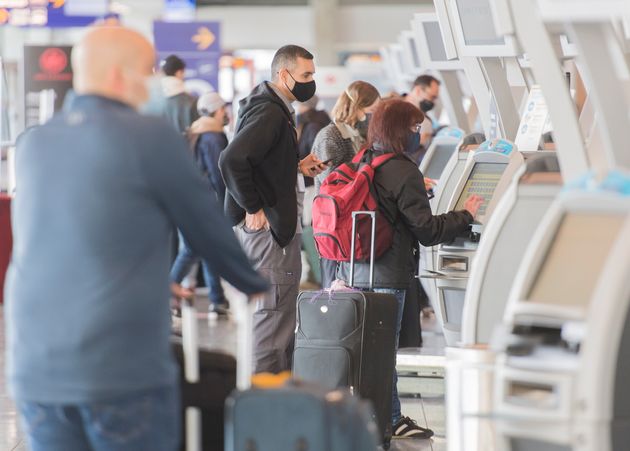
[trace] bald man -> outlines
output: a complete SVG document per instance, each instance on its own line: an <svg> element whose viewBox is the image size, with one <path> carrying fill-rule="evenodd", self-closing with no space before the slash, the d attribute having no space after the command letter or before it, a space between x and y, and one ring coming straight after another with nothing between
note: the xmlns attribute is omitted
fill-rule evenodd
<svg viewBox="0 0 630 451"><path fill-rule="evenodd" d="M74 85L77 96L67 108L44 125L23 133L17 145L17 173L18 187L13 216L14 246L7 287L7 374L11 392L16 401L32 451L174 451L180 446L178 372L170 351L169 274L170 263L169 238L175 228L180 229L195 251L210 263L214 272L249 295L267 290L267 282L252 269L203 178L190 157L184 139L161 119L140 116L135 110L147 99L146 83L154 65L153 48L141 35L123 28L100 28L90 31L73 51Z"/></svg>

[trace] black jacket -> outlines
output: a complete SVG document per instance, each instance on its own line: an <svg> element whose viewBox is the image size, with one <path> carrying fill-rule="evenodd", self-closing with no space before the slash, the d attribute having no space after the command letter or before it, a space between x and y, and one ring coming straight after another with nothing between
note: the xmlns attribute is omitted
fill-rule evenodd
<svg viewBox="0 0 630 451"><path fill-rule="evenodd" d="M457 211L435 216L432 213L423 178L415 163L405 156L398 155L376 169L374 181L380 212L392 221L394 225L393 246L375 262L374 288L387 288L408 289L409 281L414 272L414 262L413 253L418 241L426 247L450 241L467 229L473 218L468 211ZM367 288L369 283L369 264L360 263L356 265L354 287ZM338 278L348 281L349 263L339 264ZM383 152L366 152L368 158Z"/></svg>
<svg viewBox="0 0 630 451"><path fill-rule="evenodd" d="M263 208L269 222L272 235L281 247L287 246L294 236L297 224L297 206L296 185L299 160L295 127L292 116L283 101L275 93L266 81L253 89L249 97L241 101L236 133L233 140L221 154L219 165L227 190L225 201L225 213L234 226L244 219L246 212L252 214Z"/></svg>
<svg viewBox="0 0 630 451"><path fill-rule="evenodd" d="M304 159L312 152L315 139L320 130L331 123L330 115L322 110L311 109L297 116L298 131L300 129L300 135L298 143L299 157L300 159ZM305 177L305 183L306 187L315 185L312 177Z"/></svg>
<svg viewBox="0 0 630 451"><path fill-rule="evenodd" d="M163 108L164 108L163 114L167 120L171 123L180 134L184 134L186 130L190 127L193 122L199 118L196 107L197 99L194 97L186 93L181 93L165 99Z"/></svg>

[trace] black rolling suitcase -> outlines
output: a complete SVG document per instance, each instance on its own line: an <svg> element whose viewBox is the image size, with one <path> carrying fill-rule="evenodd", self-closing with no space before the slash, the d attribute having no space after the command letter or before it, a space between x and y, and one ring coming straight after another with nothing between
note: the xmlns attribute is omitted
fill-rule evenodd
<svg viewBox="0 0 630 451"><path fill-rule="evenodd" d="M303 292L298 296L296 338L293 362L293 373L296 378L317 383L328 389L350 386L354 393L372 402L383 444L387 449L392 435L391 415L392 401L392 385L395 366L395 343L398 302L393 295L354 290ZM374 264L375 212L354 212L350 278L350 285L353 285L354 265L354 240L357 215L369 215L372 219L372 257L370 263L370 286L373 286Z"/></svg>
<svg viewBox="0 0 630 451"><path fill-rule="evenodd" d="M239 302L236 306L239 338L237 389L226 401L225 451L375 451L377 447L376 433L377 427L373 420L372 408L369 404L350 394L348 390L331 392L317 385L291 381L282 387L272 388L250 388L252 329L253 304Z"/></svg>
<svg viewBox="0 0 630 451"><path fill-rule="evenodd" d="M197 312L191 301L182 300L182 340L173 342L173 348L176 359L181 369L181 386L183 433L182 451L224 451L224 411L225 401L236 386L236 361L234 357L225 353L207 350L200 350L198 345Z"/></svg>

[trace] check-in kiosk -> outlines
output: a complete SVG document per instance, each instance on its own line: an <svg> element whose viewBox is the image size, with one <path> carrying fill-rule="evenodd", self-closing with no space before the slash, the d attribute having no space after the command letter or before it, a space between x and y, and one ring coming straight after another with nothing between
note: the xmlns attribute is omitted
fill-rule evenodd
<svg viewBox="0 0 630 451"><path fill-rule="evenodd" d="M502 179L510 180L523 161L522 157L513 144L505 140L488 140L468 156L466 165L445 211L462 210L467 199L472 195L481 195L484 200L471 230L466 232L451 242L442 244L438 247L436 269L439 275L436 280L438 310L443 322L443 330L447 345L455 346L460 339L463 307L468 277L472 268L473 261L483 230L483 226L490 215L487 209L491 203L497 187ZM509 164L511 169L506 172Z"/></svg>
<svg viewBox="0 0 630 451"><path fill-rule="evenodd" d="M464 76L463 66L457 58L449 59L437 15L433 14L415 14L411 24L415 45L415 50L420 60L424 71L429 71L441 81L440 100L448 114L449 124L462 129L467 133L475 129L478 113L476 104L472 98L468 81Z"/></svg>
<svg viewBox="0 0 630 451"><path fill-rule="evenodd" d="M438 181L451 157L456 150L458 145L462 140L464 136L463 130L453 127L445 127L438 132L431 142L431 144L423 157L419 167L421 172L425 178L429 178L433 180Z"/></svg>
<svg viewBox="0 0 630 451"><path fill-rule="evenodd" d="M451 197L465 168L469 153L480 145L485 139L483 134L475 133L465 137L458 145L455 152L451 154L450 158L440 176L437 184L434 190L434 197L431 201L431 206L433 214L440 214L446 212ZM420 261L419 276L423 287L428 297L431 304L435 308L438 321L442 324L442 317L438 307L436 286L435 282L436 278L440 276L436 271L437 251L438 247L434 246L428 247L420 246ZM431 160L427 160L427 167L431 165Z"/></svg>
<svg viewBox="0 0 630 451"><path fill-rule="evenodd" d="M497 205L492 219L484 230L484 239L480 241L475 258L475 263L471 269L464 302L462 329L462 346L469 346L483 344L488 344L494 329L502 320L509 293L515 278L517 270L535 229L562 187L562 177L555 152L537 152L535 156L528 158L508 189Z"/></svg>
<svg viewBox="0 0 630 451"><path fill-rule="evenodd" d="M496 362L495 409L498 449L517 451L627 451L630 441L630 313L630 175L614 171L601 184L593 178L583 180L578 188L567 191L554 203L538 229L521 265L506 312L504 323L508 332L493 344L500 352Z"/></svg>
<svg viewBox="0 0 630 451"><path fill-rule="evenodd" d="M521 70L517 59L521 53L517 41L512 38L499 35L494 24L489 0L434 0L441 27L451 29L456 44L458 56L463 65L481 115L488 138L500 137L512 139L516 136L520 119L517 106L521 101L520 97L515 101L511 83L517 76ZM513 75L508 79L508 73Z"/></svg>

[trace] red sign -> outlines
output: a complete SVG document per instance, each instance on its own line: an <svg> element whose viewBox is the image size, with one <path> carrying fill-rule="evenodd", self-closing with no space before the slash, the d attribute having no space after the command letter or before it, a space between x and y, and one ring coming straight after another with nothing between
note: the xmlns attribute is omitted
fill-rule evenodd
<svg viewBox="0 0 630 451"><path fill-rule="evenodd" d="M45 50L41 55L39 59L39 66L41 72L35 74L34 78L40 81L44 80L53 81L67 81L72 79L72 74L68 73L63 73L68 66L68 58L65 52L61 49L52 47Z"/></svg>

